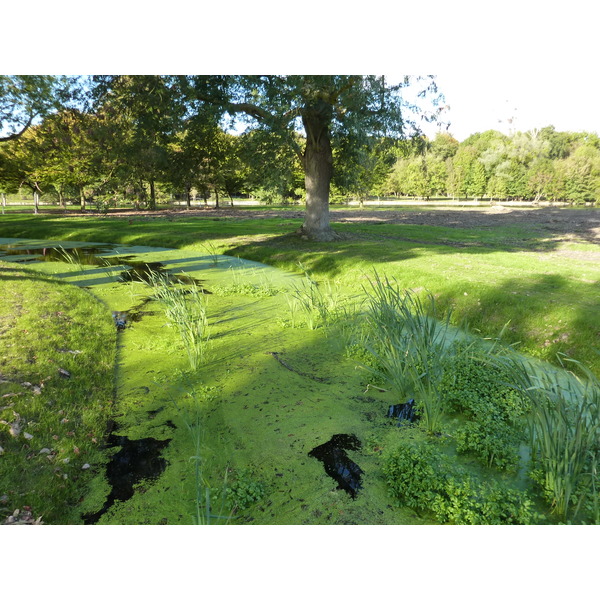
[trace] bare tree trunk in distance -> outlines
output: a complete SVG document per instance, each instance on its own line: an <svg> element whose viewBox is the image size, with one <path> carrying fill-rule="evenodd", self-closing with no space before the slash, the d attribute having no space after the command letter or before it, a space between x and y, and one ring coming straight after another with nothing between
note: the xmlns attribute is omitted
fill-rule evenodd
<svg viewBox="0 0 600 600"><path fill-rule="evenodd" d="M156 210L156 199L155 182L152 178L149 183L150 183L150 204L149 208L152 210Z"/></svg>
<svg viewBox="0 0 600 600"><path fill-rule="evenodd" d="M85 212L86 208L86 200L83 188L84 187L80 188L80 207L81 212Z"/></svg>
<svg viewBox="0 0 600 600"><path fill-rule="evenodd" d="M34 197L34 214L38 214L39 212L39 195L38 191L34 189L33 195Z"/></svg>
<svg viewBox="0 0 600 600"><path fill-rule="evenodd" d="M189 210L191 209L191 187L190 185L186 185L186 209Z"/></svg>
<svg viewBox="0 0 600 600"><path fill-rule="evenodd" d="M338 238L337 234L330 228L329 205L329 198L330 184L333 172L333 159L328 128L328 119L315 110L304 114L302 118L306 134L306 145L303 160L303 164L305 176L306 202L305 220L299 231L300 234L314 241L331 241Z"/></svg>

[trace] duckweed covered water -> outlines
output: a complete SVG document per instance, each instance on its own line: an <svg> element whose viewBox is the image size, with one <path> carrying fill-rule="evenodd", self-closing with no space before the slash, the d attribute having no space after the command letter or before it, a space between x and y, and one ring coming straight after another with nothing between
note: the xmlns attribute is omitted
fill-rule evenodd
<svg viewBox="0 0 600 600"><path fill-rule="evenodd" d="M116 492L115 479L108 471L98 477L98 497L85 506L91 522L102 524L190 524L208 489L212 506L217 508L231 485L250 489L258 482L267 494L243 510L232 509L229 522L261 524L415 524L429 522L408 509L392 507L381 473L380 449L392 444L395 435L420 436L413 427L392 428L389 409L399 403L392 393L369 389L354 361L346 357L342 332L292 326L288 294L299 278L265 265L228 256L201 256L196 252L152 247L22 240L0 238L0 260L18 263L88 289L106 304L108 320L121 316L116 374L115 429L106 444L109 451L132 449L126 461L133 472L151 453L139 449L155 447L153 471L127 482L127 493ZM205 295L210 331L206 362L192 374L178 334L165 318L164 312L141 277L126 276L135 266L143 271L146 264L170 276L175 286L198 281L210 294ZM350 449L355 459L340 469L352 482L345 487L331 474L341 471L320 461L341 430L351 437L352 445L339 451L337 458ZM199 495L194 470L199 463L205 487Z"/></svg>

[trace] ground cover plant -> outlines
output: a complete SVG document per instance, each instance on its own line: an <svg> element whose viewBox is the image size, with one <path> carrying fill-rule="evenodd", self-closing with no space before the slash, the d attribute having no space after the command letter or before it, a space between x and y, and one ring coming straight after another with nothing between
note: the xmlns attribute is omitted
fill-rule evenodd
<svg viewBox="0 0 600 600"><path fill-rule="evenodd" d="M94 295L124 312L143 303L143 316L118 333L117 402L112 416L118 432L132 440L153 438L164 442L164 471L155 478L137 482L130 499L114 502L99 519L98 523L430 523L597 522L596 448L582 426L589 418L570 421L566 444L578 444L586 458L573 476L566 511L558 505L555 462L542 452L535 397L546 384L537 378L526 385L504 359L513 351L503 344L471 345L471 339L496 338L503 329L508 340L561 367L554 351L561 348L594 370L598 367L591 350L596 342L598 265L592 260L573 260L573 256L593 258L598 250L590 240L564 241L526 225L509 224L486 228L381 224L346 221L335 226L347 238L332 245L303 242L280 231L298 225L293 211L283 218L281 211L272 219L208 217L139 220L82 219L76 228L70 219L45 218L37 223L12 216L11 237L23 236L135 243L161 245L148 254L175 270L202 278L206 291L219 290L203 297L210 334L209 351L194 370L187 356L184 339L166 320L164 307L143 282L123 284L109 268L40 262L35 269L89 287ZM363 472L362 488L354 500L339 488L308 452L340 433L356 434L363 447L347 451ZM431 447L434 456L441 455L436 498L411 504L419 495L398 476L405 457L398 448ZM406 324L389 338L396 341L394 361L382 362L384 346L376 345L377 315L366 294L374 289L393 297L394 321ZM401 427L387 416L389 406L406 401L415 390L434 400L432 417ZM281 266L298 276L286 281L275 268L253 276L250 270L232 272L233 255ZM304 295L314 299L306 316L288 302L305 285L307 271L311 282ZM397 368L407 376L410 389L389 385ZM560 281L561 285L529 286L523 278ZM468 316L472 337L453 337ZM582 415L589 415L597 397L591 386ZM551 328L532 333L531 321ZM259 293L261 279L273 293ZM408 359L401 354L402 345L413 350ZM0 235L8 235L9 228L1 222ZM364 213L348 211L346 220ZM214 260L216 250L230 254ZM390 505L390 493L401 506ZM577 404L566 412L578 415Z"/></svg>

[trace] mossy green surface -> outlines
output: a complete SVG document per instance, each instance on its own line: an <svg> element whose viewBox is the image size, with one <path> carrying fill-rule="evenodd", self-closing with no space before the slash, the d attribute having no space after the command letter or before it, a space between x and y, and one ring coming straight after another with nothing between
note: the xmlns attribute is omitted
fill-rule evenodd
<svg viewBox="0 0 600 600"><path fill-rule="evenodd" d="M132 499L116 503L99 519L99 524L192 524L197 499L194 478L195 433L201 437L201 459L204 484L212 490L214 508L223 503L222 490L241 473L249 473L266 491L260 500L241 511L227 508L218 522L263 524L416 523L413 511L393 509L378 473L380 467L377 455L366 451L350 453L364 472L363 488L355 501L325 473L322 463L308 456L308 451L339 433L353 433L364 441L377 421L383 428L389 397L365 394L365 386L354 362L345 357L341 334L333 329L308 330L297 316L297 327L290 326L289 295L294 278L274 268L228 257L199 257L197 253L140 247L132 249L141 260L160 261L174 269L196 276L209 293L213 285L220 293L205 294L210 330L206 361L196 372L191 372L177 331L170 325L159 303L151 298L151 289L143 283L123 283L118 280L118 268L38 261L28 267L88 289L112 310L125 312L143 304L137 319L117 334L116 399L112 416L118 433L131 439L152 438L170 441L163 454L168 466L156 480L140 482ZM99 477L83 506L98 510L99 499L108 492L107 481ZM201 414L200 429L191 435L187 428L198 410ZM254 286L242 294L231 293L241 280ZM108 449L107 458L116 450Z"/></svg>
<svg viewBox="0 0 600 600"><path fill-rule="evenodd" d="M259 263L226 256L207 255L195 250L122 246L113 252L151 262L161 261L172 273L183 273L197 278L208 292L205 297L210 333L205 362L192 373L180 338L146 284L119 282L120 267L47 262L30 263L28 267L77 286L86 287L108 307L104 324L113 326L110 310L137 313L124 330L117 333L116 399L112 414L118 434L133 439L152 438L171 441L162 453L168 467L155 479L139 482L132 499L114 504L100 519L98 524L191 524L203 496L199 495L195 478L196 463L200 460L203 490L210 489L212 522L243 524L416 524L429 522L410 509L394 507L382 476L382 454L401 438L423 435L415 428L395 428L385 416L389 405L406 401L368 387L365 374L345 352L344 321L311 330L302 323L302 314L290 314L290 296L301 278ZM362 450L348 453L363 471L363 488L354 500L326 474L322 464L307 453L338 433L355 434L363 444ZM226 503L224 491L235 481L264 490L256 501L236 510ZM340 293L350 296L367 277L360 262L341 280ZM106 480L98 477L84 507L97 510L108 489Z"/></svg>

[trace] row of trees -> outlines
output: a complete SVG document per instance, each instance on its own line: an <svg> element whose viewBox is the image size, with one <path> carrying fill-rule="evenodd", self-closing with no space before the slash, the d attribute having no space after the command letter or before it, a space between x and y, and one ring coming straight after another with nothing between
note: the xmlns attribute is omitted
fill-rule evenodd
<svg viewBox="0 0 600 600"><path fill-rule="evenodd" d="M306 215L302 233L312 239L333 240L328 211L331 182L335 174L342 186L353 186L361 177L376 145L391 145L420 133L415 119L433 120L441 110L434 78L405 79L392 85L384 77L364 76L96 76L87 79L0 77L1 160L0 183L4 188L27 185L36 196L51 189L60 201L76 193L83 209L92 196L97 203L126 197L155 208L158 187L189 195L193 189L205 194L234 193L250 189L296 193L299 187L305 188ZM404 100L404 89L418 86L421 107ZM228 133L236 122L247 127L243 136ZM430 111L423 108L427 96L433 98Z"/></svg>
<svg viewBox="0 0 600 600"><path fill-rule="evenodd" d="M443 106L433 78L408 79L391 86L384 77L364 76L118 76L79 78L36 76L0 76L0 193L27 187L37 200L41 194L52 194L60 204L76 199L83 210L92 199L99 206L125 201L155 209L160 194L205 198L251 194L263 199L304 198L307 209L302 233L314 239L332 239L328 209L331 198L389 195L512 198L595 201L600 195L600 139L594 134L557 133L553 127L507 136L493 130L474 135L460 143L447 133L439 133L433 141L422 136L417 121L437 119ZM405 101L405 90L420 85L420 107Z"/></svg>
<svg viewBox="0 0 600 600"><path fill-rule="evenodd" d="M427 197L436 196L563 201L576 203L597 202L600 198L600 139L597 134L585 133L557 132L551 125L543 129L506 135L493 130L475 134L460 143L447 134L438 134L434 140L418 150L398 158L392 171L376 188L379 194Z"/></svg>

